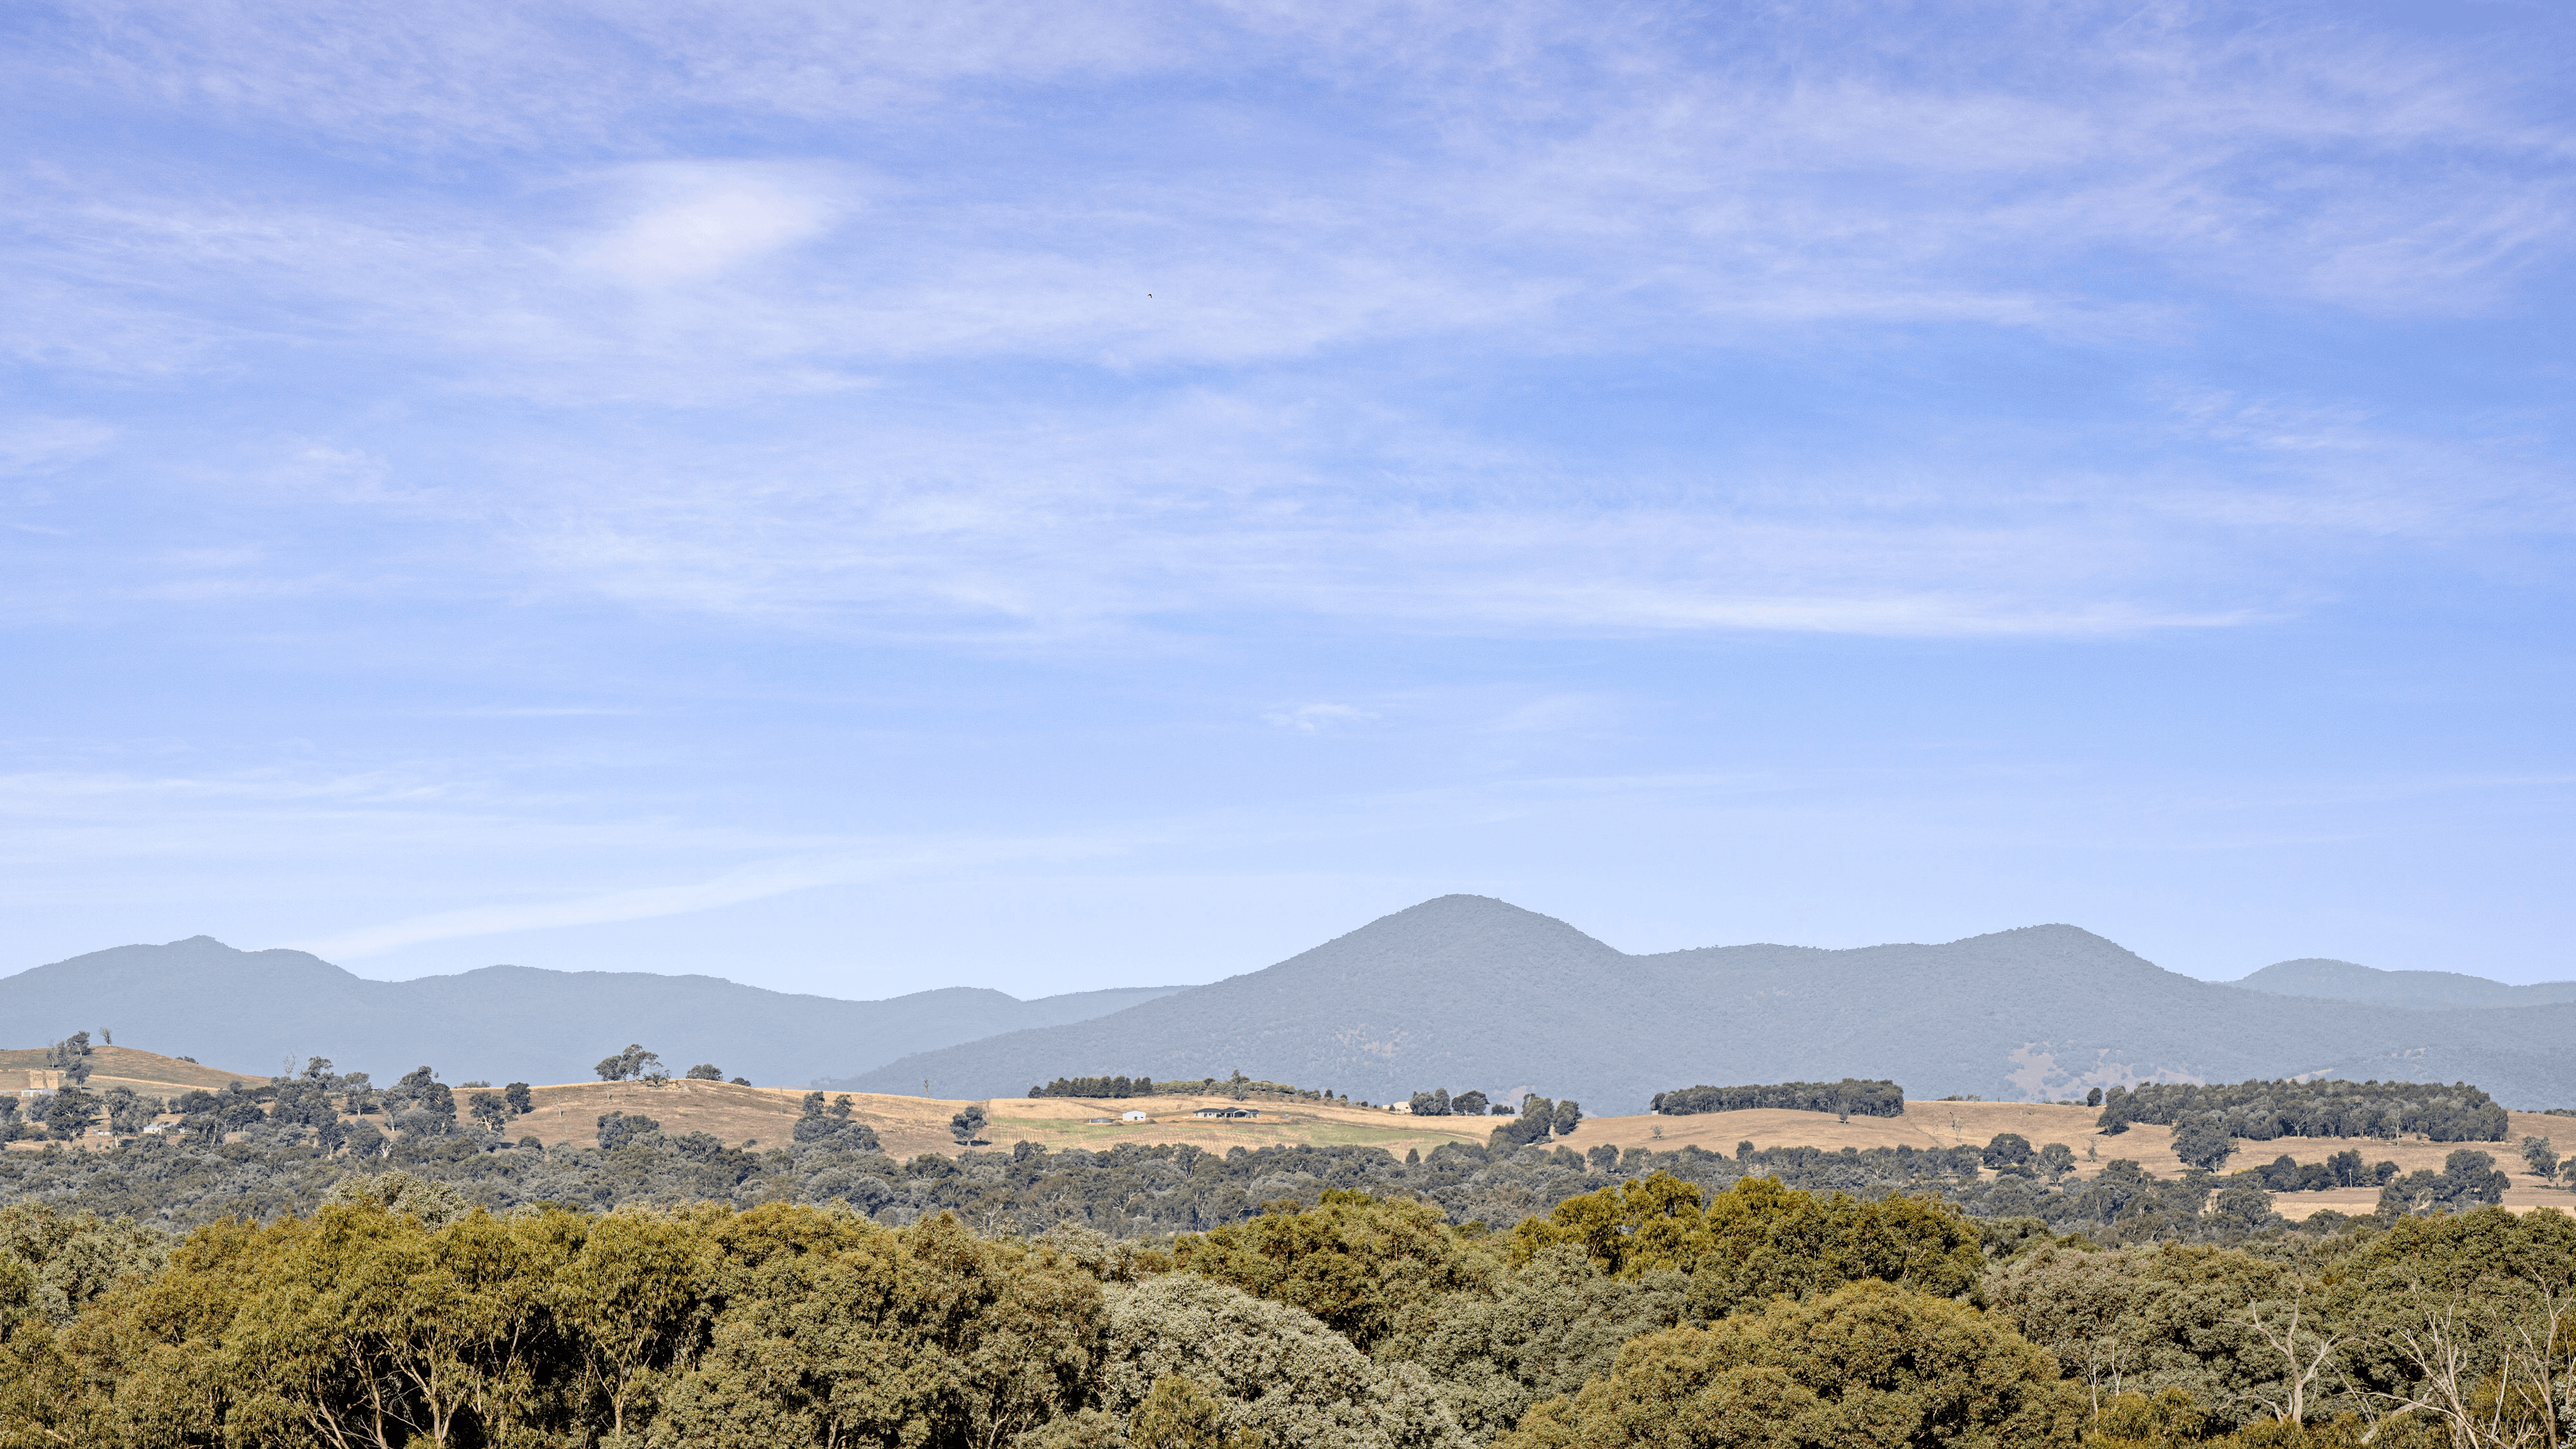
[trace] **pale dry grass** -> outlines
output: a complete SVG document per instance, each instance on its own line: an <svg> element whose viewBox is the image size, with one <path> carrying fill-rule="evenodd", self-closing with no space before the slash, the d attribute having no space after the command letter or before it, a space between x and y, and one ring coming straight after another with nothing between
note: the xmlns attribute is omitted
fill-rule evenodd
<svg viewBox="0 0 2576 1449"><path fill-rule="evenodd" d="M1832 1150L1910 1145L1920 1149L1983 1145L2001 1132L2019 1132L2036 1147L2061 1141L2075 1154L2077 1178L2090 1178L2114 1160L2129 1160L2162 1177L2182 1172L2166 1127L2139 1124L2114 1137L2093 1127L2098 1109L2037 1104L1909 1101L1904 1117L1837 1120L1825 1113L1763 1110L1670 1117L1649 1115L1587 1119L1562 1144L1583 1152L1601 1144L1666 1151L1691 1145L1732 1156L1744 1140L1759 1148L1803 1146ZM1272 1145L1358 1145L1427 1153L1447 1141L1482 1145L1499 1118L1417 1118L1376 1109L1272 1100L1161 1096L1135 1099L999 1098L982 1102L990 1119L983 1138L996 1148L1031 1140L1052 1149L1187 1143L1211 1150ZM805 1091L677 1081L658 1089L639 1083L586 1083L536 1087L537 1111L511 1124L512 1136L534 1133L549 1145L595 1142L598 1116L610 1111L643 1113L672 1133L705 1131L730 1144L785 1145ZM2522 1136L2555 1136L2576 1153L2576 1120L2515 1112L2505 1143L2458 1144L2368 1139L2284 1139L2268 1143L2241 1141L2229 1167L2252 1166L2285 1154L2304 1164L2356 1147L2369 1162L2396 1161L2402 1171L2438 1168L2462 1144L2490 1153L2517 1181L2506 1202L2511 1208L2576 1207L2576 1194L2526 1185L2517 1148ZM874 1128L889 1155L956 1154L948 1122L967 1101L867 1094L848 1094L855 1120ZM2323 1208L2365 1213L2377 1204L2375 1188L2277 1195L2279 1211L2295 1220ZM1201 1122L1186 1115L1205 1105L1254 1107L1262 1116L1255 1122ZM1149 1110L1152 1122L1091 1124L1133 1109Z"/></svg>
<svg viewBox="0 0 2576 1449"><path fill-rule="evenodd" d="M94 1045L91 1050L89 1088L94 1091L121 1085L149 1095L174 1096L196 1089L217 1090L233 1080L250 1087L267 1083L268 1077L226 1071L132 1048ZM0 1090L13 1095L32 1084L32 1073L44 1067L46 1048L0 1050Z"/></svg>
<svg viewBox="0 0 2576 1449"><path fill-rule="evenodd" d="M838 1092L852 1101L852 1119L874 1129L887 1153L901 1160L922 1153L953 1155L962 1149L951 1137L950 1119L968 1105L983 1105L989 1117L983 1140L1001 1148L1026 1139L1056 1150L1069 1147L1102 1148L1120 1143L1189 1144L1216 1150L1283 1144L1380 1146L1400 1154L1459 1140L1481 1144L1499 1119L1418 1118L1371 1109L1277 1100L1166 1096L1133 1099L999 1098L981 1102ZM650 1116L671 1133L705 1131L736 1147L751 1139L764 1148L787 1143L805 1089L748 1087L698 1081L676 1081L658 1088L634 1082L563 1084L532 1088L536 1110L510 1124L511 1136L533 1134L549 1145L595 1142L598 1118L611 1110ZM1204 1106L1241 1106L1261 1115L1251 1122L1201 1121L1187 1115ZM1095 1125L1085 1120L1140 1109L1152 1112L1152 1122Z"/></svg>
<svg viewBox="0 0 2576 1449"><path fill-rule="evenodd" d="M1683 1117L1637 1116L1587 1120L1567 1143L1583 1149L1602 1142L1667 1152L1689 1144L1732 1156L1743 1140L1759 1148L1808 1146L1837 1151L1842 1148L1983 1146L1999 1133L2017 1132L2037 1147L2064 1142L2076 1157L2075 1177L2088 1179L2113 1161L2127 1159L2160 1176L2178 1175L2184 1168L2173 1152L2171 1128L2138 1124L2113 1137L2094 1128L2099 1109L2038 1104L1909 1101L1904 1117L1835 1119L1827 1114L1780 1110L1743 1111ZM2543 1207L2576 1212L2576 1193L2538 1186L2525 1175L2518 1145L2525 1136L2553 1138L2564 1154L2576 1153L2576 1118L2510 1112L2507 1140L2499 1143L2443 1143L2414 1140L2286 1138L2264 1143L2239 1139L2229 1170L2266 1164L2285 1154L2302 1164L2319 1162L2345 1149L2359 1150L2367 1162L2395 1161L2401 1172L2441 1169L2450 1153L2464 1147L2489 1153L2515 1179L2504 1204L2519 1212ZM2354 1189L2276 1194L2276 1210L2297 1221L2328 1207L2356 1216L2376 1209L2378 1189Z"/></svg>
<svg viewBox="0 0 2576 1449"><path fill-rule="evenodd" d="M994 1120L986 1135L1000 1145L1024 1139L1056 1148L1076 1146L1098 1149L1122 1142L1193 1145L1212 1150L1273 1145L1370 1146L1385 1148L1400 1156L1410 1149L1428 1153L1444 1143L1461 1142L1482 1146L1501 1118L1419 1117L1369 1108L1258 1098L1237 1102L1223 1095L1090 1100L1073 1098L996 1099L986 1105ZM1187 1115L1201 1108L1235 1106L1258 1110L1259 1120L1248 1122L1201 1121ZM1116 1115L1127 1110L1148 1110L1154 1122L1087 1125L1084 1118Z"/></svg>

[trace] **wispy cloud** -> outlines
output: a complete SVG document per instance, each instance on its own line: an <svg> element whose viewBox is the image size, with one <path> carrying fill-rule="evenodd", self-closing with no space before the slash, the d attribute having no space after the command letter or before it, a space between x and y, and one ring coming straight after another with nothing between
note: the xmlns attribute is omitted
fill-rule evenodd
<svg viewBox="0 0 2576 1449"><path fill-rule="evenodd" d="M1264 716L1270 723L1305 734L1318 734L1332 729L1360 724L1375 718L1371 712L1347 704L1328 702L1312 702L1270 711Z"/></svg>
<svg viewBox="0 0 2576 1449"><path fill-rule="evenodd" d="M637 887L443 911L361 927L305 943L300 948L334 961L361 960L405 947L446 940L662 918L734 906L828 886L860 884L933 869L953 870L1035 859L1055 861L1114 853L1102 846L1076 847L1063 842L1009 846L944 846L927 842L884 854L847 854L762 861L727 870L711 878L678 884Z"/></svg>
<svg viewBox="0 0 2576 1449"><path fill-rule="evenodd" d="M163 896L331 902L301 933L347 953L702 912L995 859L1376 838L1521 808L1495 776L1574 778L1539 757L1639 729L1697 651L1898 652L2053 661L2246 646L2273 626L2504 579L2503 634L2552 618L2576 524L2560 326L2576 224L2576 145L2559 74L2576 22L2545 7L2455 8L2438 19L2320 4L1630 6L1569 3L877 4L428 0L393 8L47 0L0 16L0 78L20 128L0 189L0 602L21 676L57 679L43 729L118 736L95 753L21 740L0 791L22 907L147 877ZM1083 711L1066 677L1257 657L1265 664L1192 715L1249 779L1408 749L1451 796L1333 784L1349 807L1039 806L1065 756L993 743L1023 720ZM1011 706L960 705L880 763L844 734L912 704L811 702L900 658L972 675L1058 671ZM944 752L1024 761L982 806L969 783L884 803ZM1427 704L1519 659L1548 678L1480 711ZM806 709L810 736L745 746L740 721ZM1788 832L1830 792L1718 818ZM814 768L851 762L848 809L812 809ZM755 821L733 786L768 772L775 811ZM719 726L672 702L699 689L741 711ZM198 752L237 717L257 741ZM559 757L502 757L547 730Z"/></svg>

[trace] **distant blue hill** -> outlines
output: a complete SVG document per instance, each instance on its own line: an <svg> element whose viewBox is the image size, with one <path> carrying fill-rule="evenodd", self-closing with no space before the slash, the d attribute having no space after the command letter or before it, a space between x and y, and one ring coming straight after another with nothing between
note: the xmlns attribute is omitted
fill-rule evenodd
<svg viewBox="0 0 2576 1449"><path fill-rule="evenodd" d="M857 1091L916 1092L926 1076L939 1097L1017 1095L1058 1076L1147 1075L1160 1079L1244 1074L1384 1102L1436 1087L1577 1097L1593 1113L1641 1112L1653 1093L1671 1088L1856 1077L1894 1079L1916 1098L1962 1093L2000 1100L2059 1099L2119 1081L2224 1081L2304 1075L2475 1083L2517 1109L2576 1105L2576 1003L2433 1009L2269 994L2167 972L2109 941L2069 925L2035 926L1936 945L1903 944L1844 950L1753 944L1630 957L1562 922L1495 900L1461 895L1426 901L1273 966L1076 1023L1019 1031L911 1055L840 1082Z"/></svg>
<svg viewBox="0 0 2576 1449"><path fill-rule="evenodd" d="M2306 958L2273 964L2229 984L2244 989L2286 996L2332 999L2416 1008L2499 1008L2576 1002L2576 981L2515 985L2458 973L2415 970L2383 970L2329 958Z"/></svg>
<svg viewBox="0 0 2576 1449"><path fill-rule="evenodd" d="M117 1042L241 1071L274 1073L285 1060L319 1055L383 1081L419 1065L430 1064L447 1080L561 1082L591 1079L593 1064L635 1041L657 1052L675 1075L702 1061L765 1085L802 1085L825 1073L845 1073L921 1050L1022 1028L1068 1023L1128 1007L1178 988L1148 987L1085 992L1024 1001L995 990L948 987L874 1002L778 993L701 975L552 971L505 965L399 982L369 981L302 951L241 951L200 935L164 945L133 945L96 952L0 978L0 1047L40 1045L80 1030L112 1030Z"/></svg>

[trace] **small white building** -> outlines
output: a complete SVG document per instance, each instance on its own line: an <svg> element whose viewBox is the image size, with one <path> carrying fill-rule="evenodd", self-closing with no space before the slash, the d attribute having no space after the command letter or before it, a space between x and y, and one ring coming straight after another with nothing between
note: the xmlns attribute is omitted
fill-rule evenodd
<svg viewBox="0 0 2576 1449"><path fill-rule="evenodd" d="M1153 1120L1146 1112L1139 1110L1130 1110L1122 1114L1121 1120L1128 1122L1145 1122Z"/></svg>

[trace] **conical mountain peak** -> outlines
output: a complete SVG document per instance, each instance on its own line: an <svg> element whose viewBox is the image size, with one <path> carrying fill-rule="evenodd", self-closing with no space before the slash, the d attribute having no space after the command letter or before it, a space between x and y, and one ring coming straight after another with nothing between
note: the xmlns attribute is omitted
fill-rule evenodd
<svg viewBox="0 0 2576 1449"><path fill-rule="evenodd" d="M1418 903L1272 966L1082 1023L922 1053L842 1083L862 1090L913 1091L928 1076L943 1095L1016 1094L1057 1076L1132 1075L1187 1079L1232 1071L1383 1102L1433 1088L1498 1090L1527 1085L1607 1111L1637 1111L1653 1093L1684 1085L1890 1077L1915 1094L2054 1099L2100 1085L2152 1077L2209 1080L2303 1073L2337 1061L2358 1077L2432 1073L2477 1080L2502 1097L2576 1097L2576 1067L2557 1065L2546 1050L2499 1049L2507 1037L2538 1049L2576 1025L2576 1006L2551 1023L2481 1020L2482 1032L2428 1031L2422 1014L2337 1005L2247 1009L2248 994L2165 971L2104 937L2063 922L2018 928L1936 945L1904 944L1833 950L1763 944L1627 956L1562 921L1488 897L1452 894Z"/></svg>

